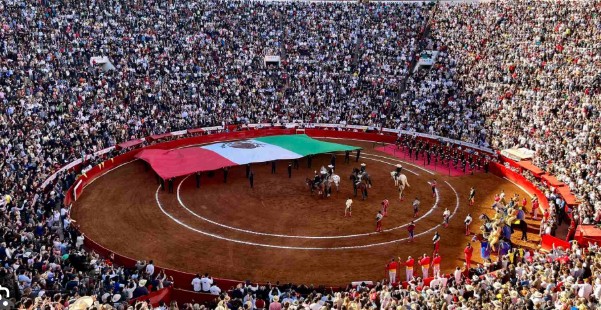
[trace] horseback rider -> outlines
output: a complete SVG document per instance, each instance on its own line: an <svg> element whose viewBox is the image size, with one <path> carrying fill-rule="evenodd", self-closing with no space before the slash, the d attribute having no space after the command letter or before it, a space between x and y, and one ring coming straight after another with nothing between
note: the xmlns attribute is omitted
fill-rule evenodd
<svg viewBox="0 0 601 310"><path fill-rule="evenodd" d="M359 166L361 166L360 171L361 173L365 173L366 168L366 164L364 163L363 163Z"/></svg>
<svg viewBox="0 0 601 310"><path fill-rule="evenodd" d="M403 168L401 164L397 164L396 167L396 176L398 177L401 173Z"/></svg>

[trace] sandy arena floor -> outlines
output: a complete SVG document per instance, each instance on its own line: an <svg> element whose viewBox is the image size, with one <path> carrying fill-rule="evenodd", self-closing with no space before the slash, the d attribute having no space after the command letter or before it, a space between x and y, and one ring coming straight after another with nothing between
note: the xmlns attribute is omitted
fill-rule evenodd
<svg viewBox="0 0 601 310"><path fill-rule="evenodd" d="M332 140L336 142L364 147L359 163L352 156L350 164L344 164L344 155L338 155L336 172L342 179L340 190L327 199L311 196L304 179L313 176L313 171L329 164L330 156L326 154L314 157L312 168L308 168L306 159L300 160L300 168L292 170L292 179L287 176L287 161L277 162L277 174L271 174L271 164L254 164L255 187L251 190L243 167L232 167L226 185L220 170L211 178L204 173L201 180L201 188L197 190L194 176L176 179L174 194L159 190L154 173L146 170L144 162L135 161L114 170L90 184L73 208L73 217L88 237L117 252L138 259L153 259L158 266L196 273L208 272L217 277L264 282L271 281L339 285L358 280L379 280L385 277L384 266L391 257L406 259L408 255L415 257L433 250L431 239L437 229L441 235L442 271L450 271L463 262L463 248L471 238L464 235L463 221L468 212L475 219L471 229L476 231L482 222L477 217L483 213L492 214L490 207L494 194L504 190L508 196L526 193L508 181L483 172L459 177L447 177L401 161L411 186L406 192L404 201L400 201L390 174L398 160L374 149L371 142ZM362 162L366 163L374 185L365 201L353 196L349 175ZM417 221L416 242L408 243L406 226L413 218L411 203L416 196L420 198L421 206ZM390 199L390 208L384 223L385 233L375 233L375 216L384 197ZM344 202L350 195L354 200L352 218L344 217ZM470 207L467 202L470 186L477 187L476 206ZM445 207L454 213L448 228L441 226ZM435 178L438 182L438 197L433 197L428 182ZM528 238L538 241L537 235L531 234ZM529 221L534 232L535 221ZM477 253L480 244L474 244Z"/></svg>

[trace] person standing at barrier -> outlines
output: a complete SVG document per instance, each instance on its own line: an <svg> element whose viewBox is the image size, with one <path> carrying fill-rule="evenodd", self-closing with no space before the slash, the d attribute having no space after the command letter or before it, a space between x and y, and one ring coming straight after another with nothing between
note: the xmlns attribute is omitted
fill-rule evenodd
<svg viewBox="0 0 601 310"><path fill-rule="evenodd" d="M251 167L251 165L249 162L246 166L246 178L249 178L250 171Z"/></svg>
<svg viewBox="0 0 601 310"><path fill-rule="evenodd" d="M531 216L532 216L534 220L536 220L538 219L539 205L538 197L536 196L535 195L532 199L532 209Z"/></svg>
<svg viewBox="0 0 601 310"><path fill-rule="evenodd" d="M252 190L254 187L254 174L251 170L249 173L249 178L248 176L250 187Z"/></svg>
<svg viewBox="0 0 601 310"><path fill-rule="evenodd" d="M469 270L471 265L471 260L473 252L473 248L469 242L468 242L466 247L464 250L464 256L467 270Z"/></svg>
<svg viewBox="0 0 601 310"><path fill-rule="evenodd" d="M359 149L357 149L356 154L356 162L358 162L360 157L361 150Z"/></svg>
<svg viewBox="0 0 601 310"><path fill-rule="evenodd" d="M174 178L169 178L168 181L168 189L169 193L173 193L173 188Z"/></svg>
<svg viewBox="0 0 601 310"><path fill-rule="evenodd" d="M336 155L334 154L332 154L330 162L330 163L334 168L336 165Z"/></svg>
<svg viewBox="0 0 601 310"><path fill-rule="evenodd" d="M348 164L350 161L350 151L346 150L348 151L345 151L345 154L344 163Z"/></svg>
<svg viewBox="0 0 601 310"><path fill-rule="evenodd" d="M416 226L414 221L411 221L407 228L409 235L409 241L407 242L414 242L414 231Z"/></svg>
<svg viewBox="0 0 601 310"><path fill-rule="evenodd" d="M415 261L411 256L408 256L408 258L405 262L404 264L406 269L406 281L408 282L412 280L413 278L413 272ZM401 261L400 257L399 256L399 261Z"/></svg>
<svg viewBox="0 0 601 310"><path fill-rule="evenodd" d="M307 162L308 168L311 168L312 164L312 155L308 155L307 158Z"/></svg>
<svg viewBox="0 0 601 310"><path fill-rule="evenodd" d="M398 267L398 263L393 259L395 258L391 258L390 262L388 263L386 267L387 267L389 279L389 285L393 285L392 284L397 282L396 277Z"/></svg>
<svg viewBox="0 0 601 310"><path fill-rule="evenodd" d="M382 232L382 224L383 216L381 211L377 211L379 212L376 215L376 232Z"/></svg>
<svg viewBox="0 0 601 310"><path fill-rule="evenodd" d="M229 171L229 167L225 167L223 168L224 178L224 183L227 183L227 180Z"/></svg>
<svg viewBox="0 0 601 310"><path fill-rule="evenodd" d="M292 170L292 163L289 163L288 167L287 168L289 178L291 178Z"/></svg>
<svg viewBox="0 0 601 310"><path fill-rule="evenodd" d="M200 188L201 180L201 173L199 170L198 173L197 171L195 175L196 181L196 187L199 188Z"/></svg>
<svg viewBox="0 0 601 310"><path fill-rule="evenodd" d="M422 279L424 279L428 278L428 274L430 266L430 257L425 254L423 254L423 255L419 262L420 265L422 270Z"/></svg>
<svg viewBox="0 0 601 310"><path fill-rule="evenodd" d="M437 253L436 253L433 258L432 261L433 273L433 277L440 277L440 272L441 258L439 254Z"/></svg>
<svg viewBox="0 0 601 310"><path fill-rule="evenodd" d="M276 173L276 161L272 161L271 164L271 173L274 174Z"/></svg>

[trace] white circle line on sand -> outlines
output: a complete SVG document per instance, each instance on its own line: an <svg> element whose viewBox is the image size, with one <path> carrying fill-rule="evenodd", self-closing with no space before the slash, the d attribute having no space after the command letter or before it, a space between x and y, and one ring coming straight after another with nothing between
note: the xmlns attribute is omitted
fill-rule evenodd
<svg viewBox="0 0 601 310"><path fill-rule="evenodd" d="M395 163L383 160L370 157L371 156L381 157L385 159L392 160L394 161L395 160L389 158L371 154L364 154L364 156L362 158L387 164L393 166L397 165ZM416 172L405 167L403 167L403 171L406 171L411 173L417 176L419 176L419 173ZM406 162L398 160L396 160L396 162L401 162L406 163Z"/></svg>
<svg viewBox="0 0 601 310"><path fill-rule="evenodd" d="M226 225L206 218L196 213L187 207L182 200L180 194L180 188L183 183L189 176L187 176L179 183L176 191L179 204L182 207L190 214L200 219L223 228L250 234L265 236L285 238L308 239L338 239L359 237L379 234L378 232L374 232L357 234L345 235L323 236L288 235L282 234L277 234L254 231L231 226ZM436 190L436 200L433 206L425 213L420 217L414 221L416 223L428 216L437 208L439 200L440 199L438 190ZM397 230L408 226L409 223L383 230L386 232Z"/></svg>
<svg viewBox="0 0 601 310"><path fill-rule="evenodd" d="M337 239L361 237L366 236L380 234L377 232L345 235L323 236L290 235L260 232L244 229L223 224L204 217L196 213L185 205L181 198L180 191L181 187L185 180L192 175L188 175L180 181L177 187L176 194L179 205L189 213L195 217L220 227L240 232L257 235L284 238L307 239ZM428 216L437 208L440 198L439 191L436 189L436 200L432 207L425 214L413 221L416 223ZM405 224L384 230L384 232L394 231L408 226L410 223ZM375 159L368 158L368 159L390 164L393 165L391 163Z"/></svg>
<svg viewBox="0 0 601 310"><path fill-rule="evenodd" d="M353 246L333 247L307 247L285 246L267 244L245 241L226 237L216 234L207 232L193 227L183 222L167 212L160 203L159 196L160 186L158 186L155 195L155 199L158 206L162 213L181 226L185 228L200 234L218 239L235 243L253 246L258 246L268 248L286 249L295 250L339 250L360 249L386 245L402 242L408 240L408 237L394 240L376 243ZM451 217L453 217L459 208L459 197L456 191L447 181L444 182L452 189L456 196L456 205ZM414 237L418 237L429 233L439 228L443 224L441 223L425 231L415 235Z"/></svg>

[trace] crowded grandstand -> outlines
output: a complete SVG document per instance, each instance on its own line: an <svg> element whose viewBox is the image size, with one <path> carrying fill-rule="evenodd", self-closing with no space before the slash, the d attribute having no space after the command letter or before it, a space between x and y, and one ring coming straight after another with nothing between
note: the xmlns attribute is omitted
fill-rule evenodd
<svg viewBox="0 0 601 310"><path fill-rule="evenodd" d="M217 287L209 275L197 276L198 282L178 284L190 290L215 294L214 300L199 303L149 302L143 296L175 284L169 276L155 268L150 260L128 269L84 247L84 239L64 202L68 190L86 170L127 150L116 148L102 155L98 151L135 139L195 128L212 127L244 129L249 123L296 124L300 128L315 123L365 126L373 131L389 128L453 139L496 150L526 148L535 151L531 162L567 185L578 199L578 205L570 209L554 190L527 172L525 174L549 199L549 214L541 214L541 234L549 233L545 227L570 226L566 241L574 239L574 226L601 224L600 102L601 98L601 1L484 1L392 2L224 1L5 1L0 4L1 185L0 285L8 290L0 307L20 309L313 309L596 309L601 298L601 253L595 244L571 243L571 248L515 248L485 264L458 266L455 272L426 283L419 275L393 283L380 279L336 289L303 283L275 285L246 282L234 287ZM60 169L76 160L82 160L77 169ZM410 133L398 141L409 141Z"/></svg>

